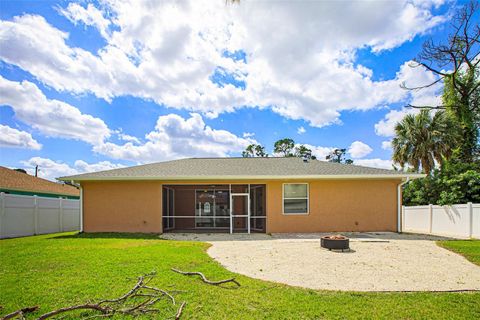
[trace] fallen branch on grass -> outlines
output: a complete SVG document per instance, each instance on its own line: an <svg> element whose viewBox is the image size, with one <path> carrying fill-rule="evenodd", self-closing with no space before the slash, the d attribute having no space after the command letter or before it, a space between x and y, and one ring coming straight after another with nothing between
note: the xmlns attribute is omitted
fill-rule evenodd
<svg viewBox="0 0 480 320"><path fill-rule="evenodd" d="M18 310L4 316L0 319L3 320L12 319L16 317L20 317L20 319L25 319L25 314L30 313L36 311L39 307L37 306L33 306L35 307L29 307Z"/></svg>
<svg viewBox="0 0 480 320"><path fill-rule="evenodd" d="M95 312L95 314L88 314L75 317L79 319L88 319L98 317L110 317L114 315L136 316L145 315L151 313L157 313L163 311L157 305L164 297L168 298L172 305L176 305L175 299L172 294L164 290L151 286L146 285L154 278L155 273L152 273L139 277L135 286L126 293L118 298L102 300L96 303L89 303L71 306L53 310L38 317L37 320L43 320L51 318L58 315L67 315L73 311L82 310ZM36 306L34 307L21 309L4 316L0 320L15 319L13 318L25 319L24 314L36 311L40 307ZM175 315L176 319L180 319L185 303L184 301Z"/></svg>
<svg viewBox="0 0 480 320"><path fill-rule="evenodd" d="M79 305L68 307L63 308L51 311L38 317L37 320L43 320L54 316L60 314L76 310L92 310L99 311L103 314L106 315L112 313L113 315L113 309L112 309L108 307L102 307L97 304L86 304L82 305Z"/></svg>
<svg viewBox="0 0 480 320"><path fill-rule="evenodd" d="M179 320L181 317L183 310L183 309L186 304L186 302L183 302L180 306L175 316L175 320Z"/></svg>
<svg viewBox="0 0 480 320"><path fill-rule="evenodd" d="M201 277L202 281L208 284L214 285L218 285L226 283L231 282L235 283L237 286L241 286L240 283L233 278L217 281L212 281L207 279L203 273L199 272L187 272L172 268L171 270L177 273L179 273L185 275L197 275Z"/></svg>

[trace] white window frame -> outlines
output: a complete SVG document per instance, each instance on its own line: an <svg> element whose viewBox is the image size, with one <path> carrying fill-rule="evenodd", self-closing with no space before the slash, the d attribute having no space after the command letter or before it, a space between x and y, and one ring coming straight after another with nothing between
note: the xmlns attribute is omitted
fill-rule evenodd
<svg viewBox="0 0 480 320"><path fill-rule="evenodd" d="M309 196L309 183L304 183L300 182L298 183L294 182L291 182L287 183L283 183L282 186L282 211L283 215L309 215L309 203L310 205ZM291 185L293 184L302 184L307 186L307 197L305 198L285 198L285 185ZM285 210L284 204L285 204L284 200L294 200L297 199L307 200L307 211L303 213L286 213Z"/></svg>

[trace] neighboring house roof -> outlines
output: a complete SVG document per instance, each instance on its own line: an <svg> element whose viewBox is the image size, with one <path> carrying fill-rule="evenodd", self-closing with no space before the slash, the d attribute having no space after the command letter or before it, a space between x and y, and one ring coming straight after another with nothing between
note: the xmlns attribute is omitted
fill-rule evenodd
<svg viewBox="0 0 480 320"><path fill-rule="evenodd" d="M314 160L304 162L302 158L290 157L269 157L267 158L192 158L155 163L130 167L63 177L58 179L65 180L83 181L94 180L216 180L241 179L306 179L311 178L315 179L368 178L416 178L425 176L417 174L409 174L398 171L343 164Z"/></svg>
<svg viewBox="0 0 480 320"><path fill-rule="evenodd" d="M29 194L29 193L43 195L57 195L73 196L77 197L81 194L78 189L72 186L53 182L40 178L36 177L4 167L0 166L0 190L5 191L17 191Z"/></svg>

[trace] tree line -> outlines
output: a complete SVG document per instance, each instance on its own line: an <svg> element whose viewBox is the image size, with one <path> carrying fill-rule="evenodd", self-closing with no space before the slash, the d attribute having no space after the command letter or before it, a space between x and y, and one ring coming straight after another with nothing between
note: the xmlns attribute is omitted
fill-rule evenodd
<svg viewBox="0 0 480 320"><path fill-rule="evenodd" d="M313 155L312 150L303 144L297 145L293 139L289 138L284 138L275 142L273 150L274 154L284 157L297 157L312 160L317 160L317 156ZM269 155L266 150L265 147L259 144L249 144L246 148L242 153L242 157L268 157ZM332 162L341 163L352 164L354 160L348 159L345 157L347 150L338 148L333 150L326 156L325 160Z"/></svg>

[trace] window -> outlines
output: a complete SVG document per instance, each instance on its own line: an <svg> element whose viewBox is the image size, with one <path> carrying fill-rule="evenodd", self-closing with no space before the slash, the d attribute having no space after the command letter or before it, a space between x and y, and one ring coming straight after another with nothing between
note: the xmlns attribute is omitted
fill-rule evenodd
<svg viewBox="0 0 480 320"><path fill-rule="evenodd" d="M283 214L308 214L308 183L296 183L294 184L283 184Z"/></svg>

